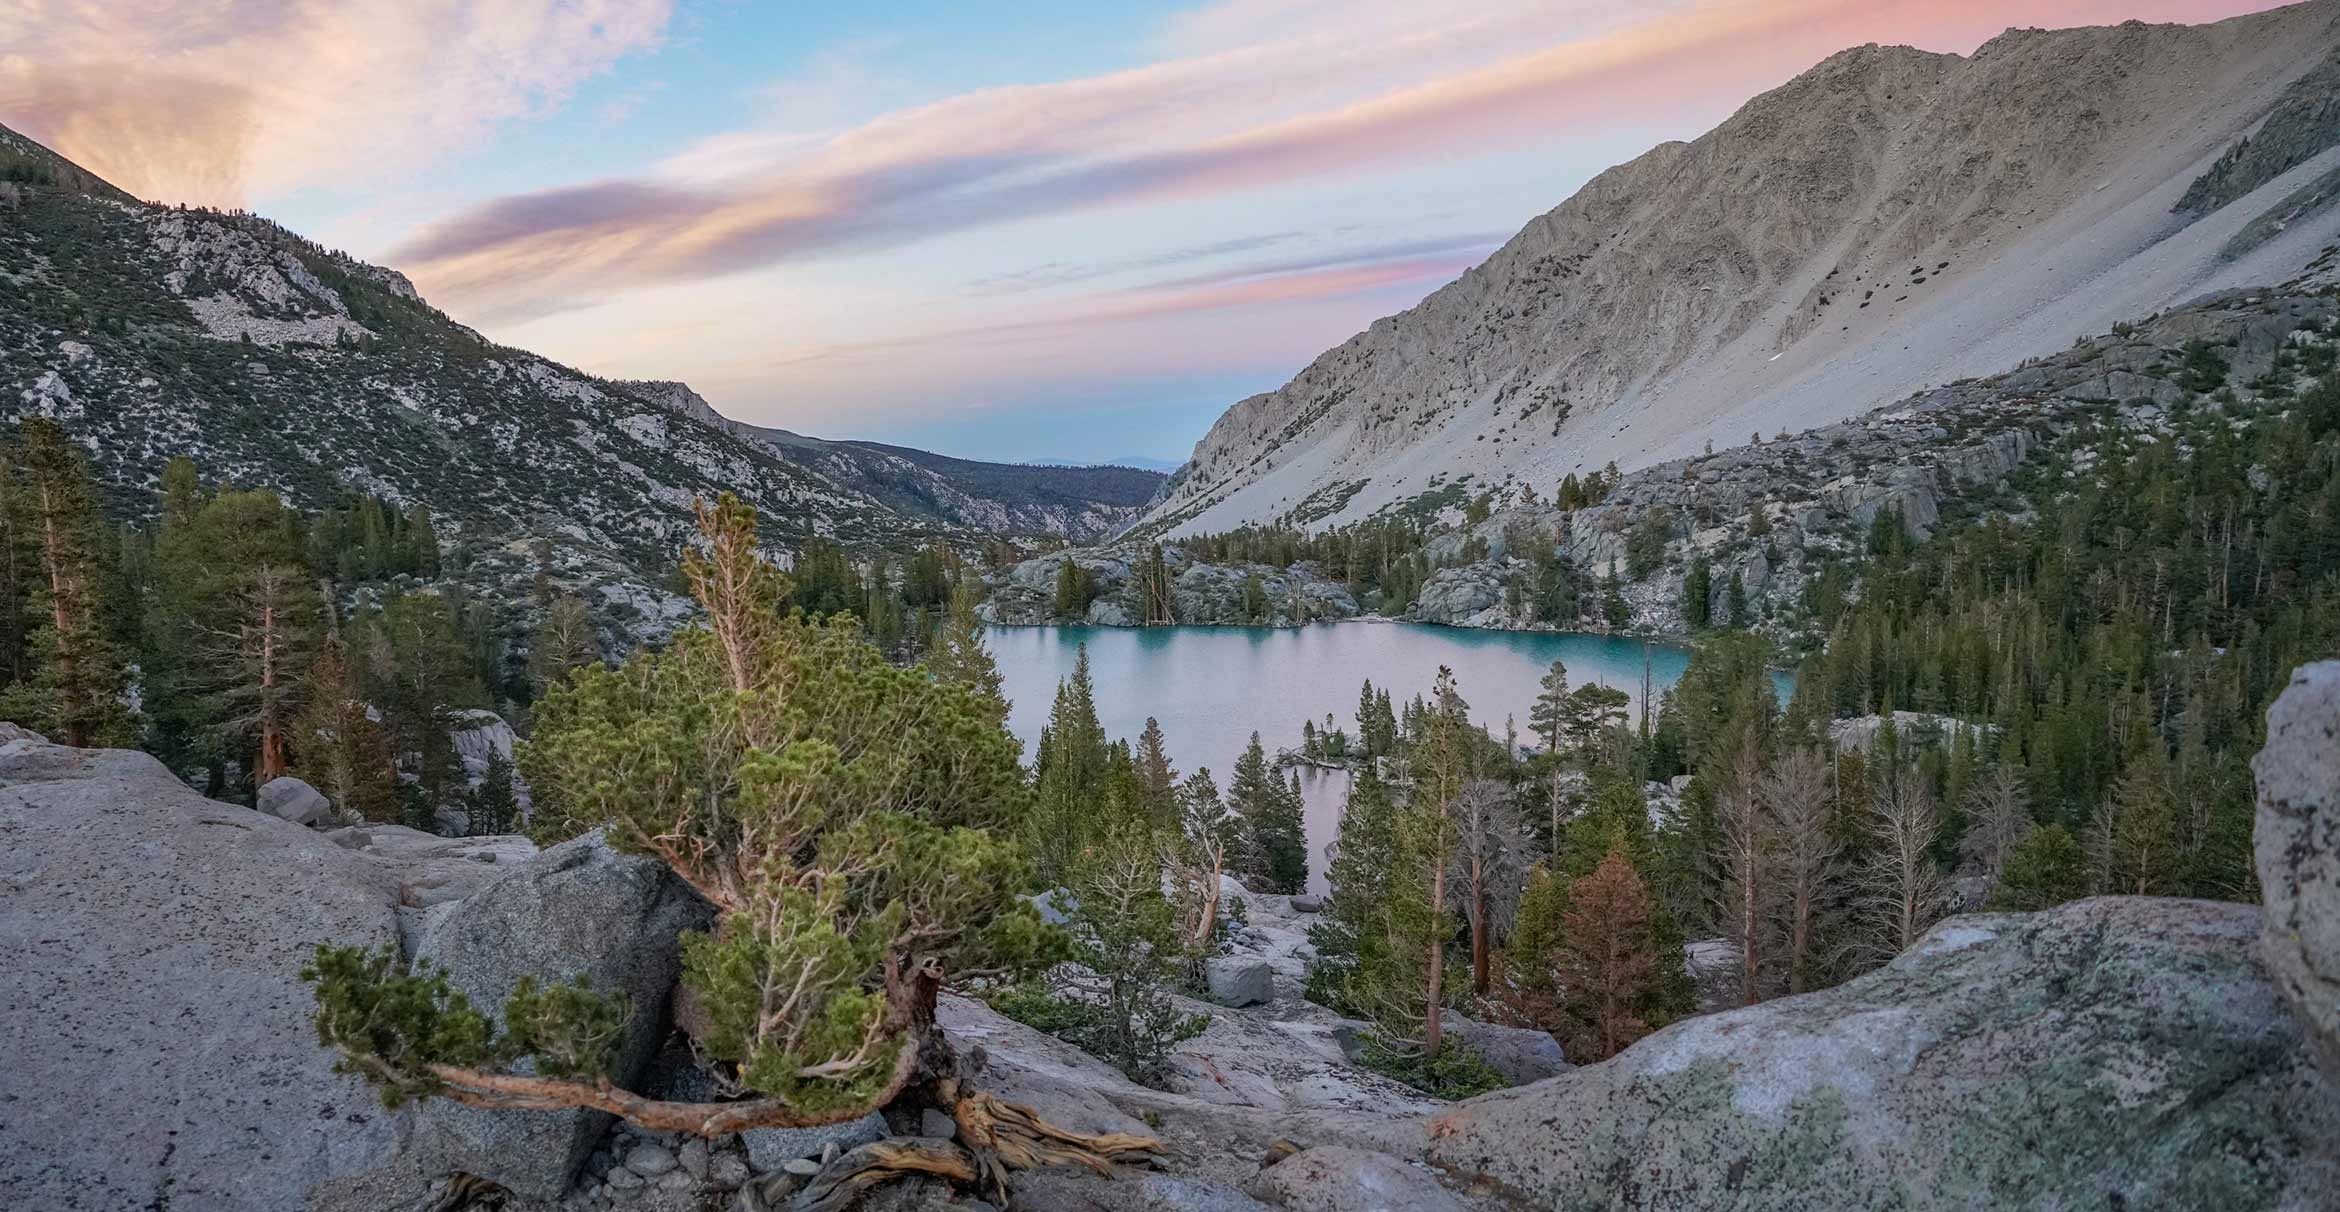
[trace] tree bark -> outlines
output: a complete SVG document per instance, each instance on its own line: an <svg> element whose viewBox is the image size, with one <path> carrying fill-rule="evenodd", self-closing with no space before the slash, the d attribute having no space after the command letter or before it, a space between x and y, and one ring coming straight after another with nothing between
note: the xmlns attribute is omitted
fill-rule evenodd
<svg viewBox="0 0 2340 1212"><path fill-rule="evenodd" d="M1426 1005L1425 1048L1433 1056L1439 1051L1442 1040L1442 1025L1441 1020L1444 940L1435 926L1444 906L1445 868L1444 856L1440 855L1434 870L1430 902L1433 926L1429 941L1428 973Z"/></svg>

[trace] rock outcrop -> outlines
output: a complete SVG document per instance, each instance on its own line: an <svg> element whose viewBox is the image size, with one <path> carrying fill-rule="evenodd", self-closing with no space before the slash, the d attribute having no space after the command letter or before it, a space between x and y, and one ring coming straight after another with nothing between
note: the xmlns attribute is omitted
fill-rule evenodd
<svg viewBox="0 0 2340 1212"><path fill-rule="evenodd" d="M1191 558L1185 549L1173 544L1163 546L1164 563L1171 576L1170 601L1173 620L1182 625L1237 626L1290 626L1356 617L1361 607L1344 583L1330 579L1312 561L1281 568L1267 564L1211 564ZM1074 622L1095 626L1139 626L1150 616L1135 571L1147 550L1137 545L1125 545L1049 555L1021 562L991 580L991 596L979 609L985 621L1008 626ZM1087 575L1095 595L1081 618L1065 619L1056 614L1055 588L1062 564L1070 559ZM1246 606L1246 585L1256 578L1265 609L1256 613Z"/></svg>
<svg viewBox="0 0 2340 1212"><path fill-rule="evenodd" d="M1291 518L1307 524L1351 522L1461 484L1507 497L1615 462L1631 470L1764 434L1823 426L1918 390L1989 373L2223 287L2292 279L2340 233L2340 208L2291 200L2339 164L2326 114L2340 6L2318 0L2209 25L2010 30L1967 57L1870 44L1837 53L1688 143L1666 143L1600 175L1451 284L1328 351L1279 389L1238 401L1215 423L1143 524L1177 535ZM2115 380L2117 398L2162 396L2172 385L2139 375L2134 393Z"/></svg>
<svg viewBox="0 0 2340 1212"><path fill-rule="evenodd" d="M259 787L256 797L256 806L262 811L299 825L320 825L328 822L333 815L333 809L328 799L310 784L296 777L281 776Z"/></svg>
<svg viewBox="0 0 2340 1212"><path fill-rule="evenodd" d="M366 1168L399 1150L399 1124L362 1080L337 1075L309 1025L310 991L295 976L318 942L380 946L398 939L399 879L357 854L278 816L203 798L144 753L66 748L21 735L0 748L0 1208L77 1212L166 1207L174 1212L304 1212L310 1186Z"/></svg>
<svg viewBox="0 0 2340 1212"><path fill-rule="evenodd" d="M713 912L660 862L617 852L596 832L537 854L462 900L433 911L419 929L415 957L446 969L454 985L482 1009L495 1014L523 975L547 983L583 977L597 990L622 996L629 1012L612 1079L624 1087L636 1082L668 1032L667 1003L681 971L681 933L709 928ZM527 1111L482 1110L436 1100L417 1110L412 1150L538 1199L558 1199L608 1126L609 1116L587 1110Z"/></svg>
<svg viewBox="0 0 2340 1212"><path fill-rule="evenodd" d="M2302 665L2268 713L2266 745L2253 763L2259 795L2254 843L2257 869L2265 900L2264 958L2276 984L2322 1046L2330 1074L2340 1081L2340 660Z"/></svg>
<svg viewBox="0 0 2340 1212"><path fill-rule="evenodd" d="M1780 1209L1861 1205L1926 1210L1990 1207L2295 1208L2322 1207L2340 1180L2340 1157L2329 1145L2340 1125L2340 1088L2315 1065L2313 1045L2254 956L2260 913L2250 905L2108 897L2033 915L1986 915L1950 919L1886 968L1832 990L1679 1022L1605 1063L1468 1102L1432 1122L1432 1161L1495 1181L1540 1207Z"/></svg>

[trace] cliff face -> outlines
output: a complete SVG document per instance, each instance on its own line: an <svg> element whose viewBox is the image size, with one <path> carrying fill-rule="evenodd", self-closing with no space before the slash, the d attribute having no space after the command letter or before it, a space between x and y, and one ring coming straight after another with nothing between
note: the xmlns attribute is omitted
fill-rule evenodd
<svg viewBox="0 0 2340 1212"><path fill-rule="evenodd" d="M2336 163L2327 117L2340 3L2320 1L2216 24L2009 32L1968 58L1867 45L1834 56L1689 144L1667 144L1601 175L1455 282L1322 356L1281 389L1239 402L1212 428L1145 524L1172 534L1284 519L1310 524L1355 520L1466 477L1476 489L1525 483L1546 494L1561 475L1616 461L1629 469L1773 431L1812 428L1961 377L1992 372L2221 285L2286 280L2340 232L2340 211L2292 205L2276 237L2237 245L2235 236Z"/></svg>

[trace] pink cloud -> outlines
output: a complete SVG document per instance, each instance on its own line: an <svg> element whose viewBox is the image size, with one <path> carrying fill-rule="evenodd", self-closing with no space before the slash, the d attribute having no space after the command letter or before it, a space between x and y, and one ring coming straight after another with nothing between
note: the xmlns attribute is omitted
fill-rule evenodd
<svg viewBox="0 0 2340 1212"><path fill-rule="evenodd" d="M360 0L332 5L275 0L238 4L190 4L167 0L107 0L100 4L17 3L0 3L0 119L136 194L165 201L240 206L251 196L384 176L426 162L501 122L558 105L580 83L628 53L654 44L669 17L671 0Z"/></svg>
<svg viewBox="0 0 2340 1212"><path fill-rule="evenodd" d="M427 288L495 316L529 315L570 296L716 275L798 259L873 249L1034 215L1207 195L1475 153L1607 123L1712 113L1849 45L1876 39L1965 51L2013 21L2203 20L2270 5L2239 0L2076 0L2053 7L2003 0L1954 6L1926 0L1709 0L1646 12L1625 25L1582 6L1493 4L1475 20L1450 20L1421 7L1369 0L1354 28L1303 21L1323 0L1251 0L1207 11L1178 35L1188 40L1245 28L1244 19L1287 36L1061 84L986 89L881 117L822 139L789 138L770 148L772 160L705 180L690 169L708 158L686 150L667 172L497 199L422 229L393 255ZM750 135L718 136L735 148L757 146Z"/></svg>

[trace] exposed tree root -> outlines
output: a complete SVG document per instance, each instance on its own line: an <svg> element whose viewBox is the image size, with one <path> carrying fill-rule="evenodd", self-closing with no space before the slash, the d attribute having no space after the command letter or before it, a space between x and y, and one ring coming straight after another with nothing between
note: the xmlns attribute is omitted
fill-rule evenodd
<svg viewBox="0 0 2340 1212"><path fill-rule="evenodd" d="M790 1203L791 1212L843 1212L871 1188L893 1179L922 1174L969 1186L976 1184L977 1170L973 1156L954 1142L934 1138L900 1137L866 1144L843 1154L828 1163Z"/></svg>
<svg viewBox="0 0 2340 1212"><path fill-rule="evenodd" d="M1108 1177L1116 1166L1149 1164L1163 1148L1156 1138L1123 1133L1092 1135L1073 1132L1047 1122L1033 1107L1003 1101L982 1091L958 1093L956 1081L940 1083L953 1098L950 1112L962 1141L982 1168L981 1188L1006 1200L1009 1170L1080 1164Z"/></svg>
<svg viewBox="0 0 2340 1212"><path fill-rule="evenodd" d="M925 1138L892 1138L857 1148L830 1161L791 1204L792 1212L840 1212L872 1187L895 1178L925 1174L974 1188L1003 1206L1010 1196L1009 1172L1046 1166L1081 1165L1110 1176L1116 1166L1148 1164L1163 1148L1155 1138L1123 1133L1081 1134L1050 1124L1034 1108L1006 1102L983 1092L961 1093L955 1077L935 1083L936 1102L949 1099L958 1141Z"/></svg>

